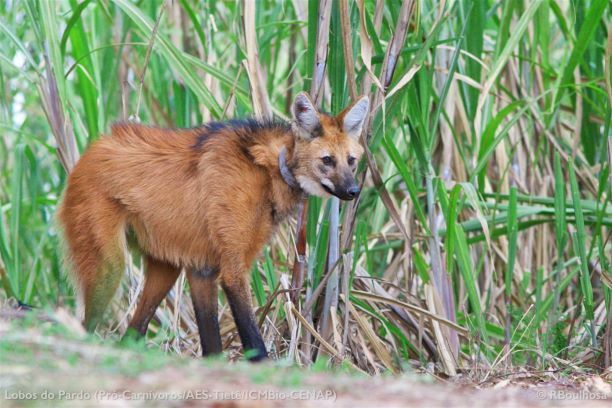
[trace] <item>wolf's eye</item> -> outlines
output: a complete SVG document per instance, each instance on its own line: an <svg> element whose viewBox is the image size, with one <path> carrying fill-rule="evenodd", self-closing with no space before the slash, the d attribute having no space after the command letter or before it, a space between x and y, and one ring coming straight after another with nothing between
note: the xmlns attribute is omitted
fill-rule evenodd
<svg viewBox="0 0 612 408"><path fill-rule="evenodd" d="M349 166L353 166L355 163L355 159L356 161L355 157L351 156L348 157L348 162Z"/></svg>
<svg viewBox="0 0 612 408"><path fill-rule="evenodd" d="M321 158L321 159L324 165L331 166L335 165L334 164L334 159L330 156L325 156Z"/></svg>

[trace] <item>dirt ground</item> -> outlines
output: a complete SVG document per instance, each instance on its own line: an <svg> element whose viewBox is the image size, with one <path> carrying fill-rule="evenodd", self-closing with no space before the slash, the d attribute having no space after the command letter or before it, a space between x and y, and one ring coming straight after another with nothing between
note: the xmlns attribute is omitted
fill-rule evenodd
<svg viewBox="0 0 612 408"><path fill-rule="evenodd" d="M477 384L464 377L453 381L436 379L426 374L415 373L373 377L353 373L305 370L283 362L273 361L255 365L242 362L229 364L224 360L207 361L172 356L150 348L125 348L103 342L94 342L64 335L65 330L41 328L35 324L17 325L0 318L0 407L38 406L111 407L154 406L186 407L197 406L232 407L328 407L471 407L612 407L612 369L601 374L563 375L522 372L511 375L490 376L485 383Z"/></svg>
<svg viewBox="0 0 612 408"><path fill-rule="evenodd" d="M355 378L322 374L308 374L298 386L267 385L232 369L195 367L168 367L131 377L121 375L103 374L87 369L46 372L35 366L16 366L2 366L2 407L21 406L166 406L185 407L205 405L224 407L310 406L367 407L381 406L392 407L445 407L449 406L468 407L529 407L556 406L609 407L612 396L610 386L597 377L588 377L581 383L567 384L551 383L529 384L518 382L483 388L472 385L430 383L408 376L396 378Z"/></svg>

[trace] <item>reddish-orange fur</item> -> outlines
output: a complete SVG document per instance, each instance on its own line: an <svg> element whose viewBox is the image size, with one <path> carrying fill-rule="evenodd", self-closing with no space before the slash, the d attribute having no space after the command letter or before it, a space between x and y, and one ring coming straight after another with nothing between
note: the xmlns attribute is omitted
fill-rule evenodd
<svg viewBox="0 0 612 408"><path fill-rule="evenodd" d="M295 136L295 126L237 126L230 124L183 130L169 130L133 124L119 124L112 127L111 134L95 142L82 157L71 174L59 212L77 285L85 306L85 323L89 330L95 328L121 277L126 247L126 232L133 231L139 248L145 257L146 284L131 326L143 333L155 309L172 286L182 267L188 271L193 295L203 297L215 292L217 279L226 291L232 291L249 305L248 278L251 265L279 221L292 212L303 193L290 187L280 174L278 156L282 148L286 148L288 163L299 180L315 179L321 151L331 152L343 160L332 173L351 171L342 158L350 154L359 158L363 149L342 131L343 113L337 117L319 115L323 135L309 140ZM212 307L201 300L202 308L216 307L216 296ZM334 184L335 174L328 174ZM210 276L200 272L207 268Z"/></svg>

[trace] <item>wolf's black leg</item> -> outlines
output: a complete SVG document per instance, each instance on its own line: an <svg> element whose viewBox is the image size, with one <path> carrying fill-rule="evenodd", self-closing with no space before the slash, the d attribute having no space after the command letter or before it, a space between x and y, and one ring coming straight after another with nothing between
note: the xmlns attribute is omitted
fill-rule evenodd
<svg viewBox="0 0 612 408"><path fill-rule="evenodd" d="M242 278L238 279L227 280L222 281L222 286L225 292L232 311L239 335L243 344L245 354L250 361L256 362L267 358L268 356L262 337L254 316L251 303L251 296L247 279Z"/></svg>
<svg viewBox="0 0 612 408"><path fill-rule="evenodd" d="M200 270L191 270L187 272L188 279L201 342L203 356L208 356L218 354L222 352L222 348L218 318L218 286L216 281L218 270L211 268L205 268Z"/></svg>

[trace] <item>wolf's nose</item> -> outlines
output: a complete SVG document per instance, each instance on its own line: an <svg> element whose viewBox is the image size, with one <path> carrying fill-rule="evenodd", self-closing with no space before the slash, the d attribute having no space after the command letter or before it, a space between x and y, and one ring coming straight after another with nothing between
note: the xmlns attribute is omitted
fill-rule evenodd
<svg viewBox="0 0 612 408"><path fill-rule="evenodd" d="M351 186L347 191L347 195L348 193L349 197L354 198L358 196L360 192L360 188L357 186Z"/></svg>

